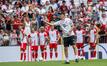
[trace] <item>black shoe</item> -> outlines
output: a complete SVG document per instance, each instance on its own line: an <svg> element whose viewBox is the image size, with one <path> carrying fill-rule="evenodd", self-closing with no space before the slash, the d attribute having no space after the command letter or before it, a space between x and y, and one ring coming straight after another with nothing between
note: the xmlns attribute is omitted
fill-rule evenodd
<svg viewBox="0 0 107 66"><path fill-rule="evenodd" d="M65 60L65 64L70 64L70 62L66 62Z"/></svg>
<svg viewBox="0 0 107 66"><path fill-rule="evenodd" d="M78 63L79 61L79 59L75 59L75 62Z"/></svg>

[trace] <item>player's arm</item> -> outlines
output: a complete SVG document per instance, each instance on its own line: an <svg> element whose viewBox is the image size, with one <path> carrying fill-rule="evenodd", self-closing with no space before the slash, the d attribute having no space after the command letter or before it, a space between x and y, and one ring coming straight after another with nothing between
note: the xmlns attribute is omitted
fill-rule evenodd
<svg viewBox="0 0 107 66"><path fill-rule="evenodd" d="M50 40L49 36L45 38L47 39L46 40L47 44L49 44Z"/></svg>
<svg viewBox="0 0 107 66"><path fill-rule="evenodd" d="M60 23L60 21L54 22L49 23L47 20L43 22L45 22L45 23L52 26L57 25L61 24Z"/></svg>
<svg viewBox="0 0 107 66"><path fill-rule="evenodd" d="M106 33L105 34L107 35L107 30L105 31Z"/></svg>
<svg viewBox="0 0 107 66"><path fill-rule="evenodd" d="M45 45L48 41L48 34L46 32L44 36L45 36Z"/></svg>
<svg viewBox="0 0 107 66"><path fill-rule="evenodd" d="M53 23L45 22L47 24L53 26L51 25L55 25Z"/></svg>
<svg viewBox="0 0 107 66"><path fill-rule="evenodd" d="M46 41L48 45L50 41L49 33L47 37L46 35Z"/></svg>
<svg viewBox="0 0 107 66"><path fill-rule="evenodd" d="M59 32L57 30L57 43L59 41L61 37Z"/></svg>
<svg viewBox="0 0 107 66"><path fill-rule="evenodd" d="M83 30L83 43L85 43L85 38L86 32L87 31Z"/></svg>
<svg viewBox="0 0 107 66"><path fill-rule="evenodd" d="M27 41L30 46L31 46L32 42L30 33L27 38Z"/></svg>
<svg viewBox="0 0 107 66"><path fill-rule="evenodd" d="M40 36L38 32L38 45L40 45Z"/></svg>
<svg viewBox="0 0 107 66"><path fill-rule="evenodd" d="M98 34L100 30L97 29L96 32L95 37L96 35L95 42L97 45L99 42L100 35Z"/></svg>

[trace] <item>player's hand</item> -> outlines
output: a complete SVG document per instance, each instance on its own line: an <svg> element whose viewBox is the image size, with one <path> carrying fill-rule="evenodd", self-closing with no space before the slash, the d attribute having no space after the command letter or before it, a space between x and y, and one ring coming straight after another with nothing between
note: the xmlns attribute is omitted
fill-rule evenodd
<svg viewBox="0 0 107 66"><path fill-rule="evenodd" d="M45 48L46 50L47 46L46 44L44 48Z"/></svg>

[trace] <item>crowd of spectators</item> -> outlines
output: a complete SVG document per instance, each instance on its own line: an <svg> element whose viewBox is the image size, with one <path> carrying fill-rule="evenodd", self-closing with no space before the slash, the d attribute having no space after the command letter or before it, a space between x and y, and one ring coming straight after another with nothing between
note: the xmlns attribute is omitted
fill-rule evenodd
<svg viewBox="0 0 107 66"><path fill-rule="evenodd" d="M45 19L48 19L49 22L55 22L59 20L60 20L60 14L63 13L68 17L73 20L75 26L76 26L80 25L81 27L86 29L88 32L88 30L90 27L90 25L95 25L99 28L101 29L99 34L101 34L102 35L99 41L101 42L99 43L107 43L107 36L105 35L103 35L107 33L107 0L0 0L0 46L17 45L18 45L17 41L18 37L17 39L19 33L18 31L21 26L23 27L25 23L25 19L26 17L30 18L28 20L31 24L32 25L31 28L37 28L39 31L39 27L44 26L45 28L49 28L48 27L44 22ZM56 26L56 29L58 29L60 33L61 31L61 30L59 26ZM16 41L12 41L12 40L16 40Z"/></svg>

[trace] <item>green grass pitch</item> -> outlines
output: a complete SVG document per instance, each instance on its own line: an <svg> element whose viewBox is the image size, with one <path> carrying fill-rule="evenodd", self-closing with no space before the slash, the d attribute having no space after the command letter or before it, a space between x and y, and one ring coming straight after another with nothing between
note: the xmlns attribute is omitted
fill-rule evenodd
<svg viewBox="0 0 107 66"><path fill-rule="evenodd" d="M105 60L80 60L79 63L76 63L72 61L71 60L70 64L64 64L64 61L54 61L40 62L6 62L0 63L0 66L107 66L107 59Z"/></svg>

